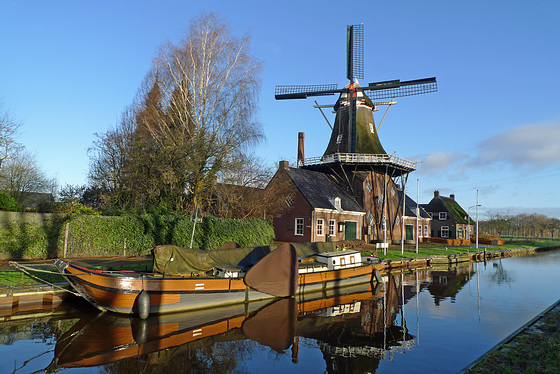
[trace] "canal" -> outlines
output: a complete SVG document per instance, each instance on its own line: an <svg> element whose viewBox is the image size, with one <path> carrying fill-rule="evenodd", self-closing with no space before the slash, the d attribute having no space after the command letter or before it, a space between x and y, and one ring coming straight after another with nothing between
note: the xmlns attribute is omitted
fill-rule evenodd
<svg viewBox="0 0 560 374"><path fill-rule="evenodd" d="M287 373L456 373L552 304L560 299L560 251L532 255L465 264L451 268L437 267L387 275L384 287L372 287L368 284L339 291L265 303L194 312L149 317L146 321L99 312L76 300L50 312L33 311L29 313L0 319L0 373L66 372L71 373L161 373L189 372L196 373Z"/></svg>

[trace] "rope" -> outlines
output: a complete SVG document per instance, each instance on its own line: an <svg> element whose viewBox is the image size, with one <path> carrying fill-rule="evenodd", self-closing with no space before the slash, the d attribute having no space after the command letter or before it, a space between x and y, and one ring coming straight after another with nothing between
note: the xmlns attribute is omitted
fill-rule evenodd
<svg viewBox="0 0 560 374"><path fill-rule="evenodd" d="M38 277L32 274L28 270L53 274L62 275L58 272L54 272L40 269L37 269L16 263L17 262L9 262L9 265L15 267L32 278L37 280L42 283L46 284L54 288L62 290L70 293L78 297L82 296L78 293L52 283Z"/></svg>
<svg viewBox="0 0 560 374"><path fill-rule="evenodd" d="M13 261L10 261L8 265L13 266L19 269L19 270L24 269L32 271L40 272L44 273L57 275L61 275L60 272L34 268L29 266L23 265Z"/></svg>

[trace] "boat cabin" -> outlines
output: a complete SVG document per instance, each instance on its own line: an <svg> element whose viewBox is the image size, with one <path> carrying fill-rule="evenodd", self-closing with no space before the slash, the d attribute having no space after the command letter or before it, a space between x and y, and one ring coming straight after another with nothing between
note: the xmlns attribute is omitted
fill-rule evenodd
<svg viewBox="0 0 560 374"><path fill-rule="evenodd" d="M337 270L347 268L361 266L362 264L360 251L350 250L345 250L347 251L324 253L316 255L317 262L326 264L329 270Z"/></svg>

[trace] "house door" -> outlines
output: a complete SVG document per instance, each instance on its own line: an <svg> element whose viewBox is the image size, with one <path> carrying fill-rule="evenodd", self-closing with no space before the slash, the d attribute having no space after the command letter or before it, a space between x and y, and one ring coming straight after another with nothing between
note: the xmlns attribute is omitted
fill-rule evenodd
<svg viewBox="0 0 560 374"><path fill-rule="evenodd" d="M405 240L413 240L414 238L414 226L412 225L406 225L405 228Z"/></svg>
<svg viewBox="0 0 560 374"><path fill-rule="evenodd" d="M356 240L357 236L357 222L353 221L345 221L345 240Z"/></svg>

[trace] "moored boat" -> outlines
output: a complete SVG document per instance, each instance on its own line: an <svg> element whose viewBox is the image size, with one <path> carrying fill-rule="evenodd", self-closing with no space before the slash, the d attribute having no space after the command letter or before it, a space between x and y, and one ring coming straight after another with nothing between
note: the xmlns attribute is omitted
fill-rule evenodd
<svg viewBox="0 0 560 374"><path fill-rule="evenodd" d="M55 266L78 293L98 309L125 314L138 314L143 318L155 314L204 309L232 304L246 303L278 297L290 297L300 293L313 292L352 285L380 279L379 272L385 266L379 261L362 262L361 252L352 250L334 251L335 245L303 245L285 243L278 246L227 249L222 251L210 251L190 250L169 246L155 247L154 252L154 272L114 272L88 269L59 259L55 261Z"/></svg>

